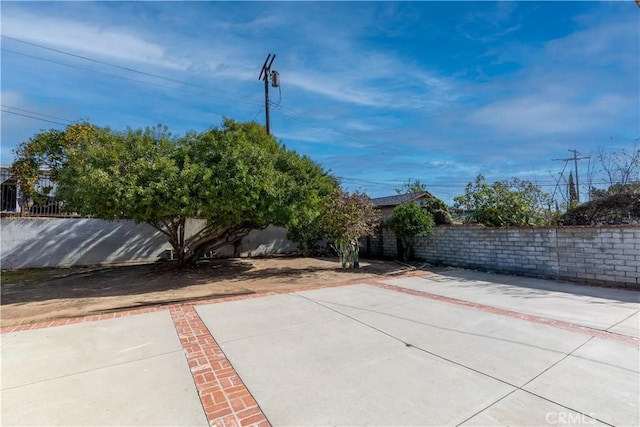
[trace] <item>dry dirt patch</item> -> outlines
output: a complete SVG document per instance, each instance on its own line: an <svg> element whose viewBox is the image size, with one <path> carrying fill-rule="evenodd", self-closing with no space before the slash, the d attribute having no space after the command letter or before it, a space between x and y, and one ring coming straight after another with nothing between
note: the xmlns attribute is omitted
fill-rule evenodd
<svg viewBox="0 0 640 427"><path fill-rule="evenodd" d="M337 259L299 258L282 257L259 259L229 259L204 262L196 268L179 270L169 263L102 267L80 267L61 269L43 269L8 271L2 271L1 304L1 326L8 326L71 317L90 315L149 306L252 293L274 291L301 290L309 287L404 273L408 269L394 262L376 261L361 261L361 269L340 269Z"/></svg>

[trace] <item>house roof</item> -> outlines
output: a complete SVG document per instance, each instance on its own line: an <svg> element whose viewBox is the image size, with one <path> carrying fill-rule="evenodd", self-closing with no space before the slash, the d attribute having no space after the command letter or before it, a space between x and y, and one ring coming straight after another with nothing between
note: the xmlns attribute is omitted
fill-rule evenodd
<svg viewBox="0 0 640 427"><path fill-rule="evenodd" d="M398 206L407 202L413 201L422 198L430 198L434 197L427 191L421 191L423 192L418 192L402 194L377 198L373 198L372 201L376 207Z"/></svg>

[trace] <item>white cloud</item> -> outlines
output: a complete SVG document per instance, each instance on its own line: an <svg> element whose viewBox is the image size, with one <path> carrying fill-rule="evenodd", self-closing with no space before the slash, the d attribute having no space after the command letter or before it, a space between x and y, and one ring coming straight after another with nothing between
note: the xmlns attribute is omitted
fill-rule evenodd
<svg viewBox="0 0 640 427"><path fill-rule="evenodd" d="M486 91L489 101L469 115L468 123L484 126L510 136L535 137L554 135L580 136L596 130L613 133L620 129L638 126L637 113L640 104L638 75L640 64L637 59L639 27L635 19L624 19L614 23L592 24L588 27L550 41L538 49L522 46L519 52L510 51L522 67L521 71L511 75L495 79L487 85L494 92ZM616 66L618 78L612 78L611 66Z"/></svg>
<svg viewBox="0 0 640 427"><path fill-rule="evenodd" d="M546 96L529 95L496 102L483 107L473 113L470 120L474 123L492 127L497 130L527 136L539 136L563 133L582 133L610 122L617 112L631 107L624 98L614 95L603 95L589 102Z"/></svg>
<svg viewBox="0 0 640 427"><path fill-rule="evenodd" d="M63 50L94 57L99 56L105 58L162 66L167 68L182 69L188 67L188 63L168 57L166 48L156 43L147 41L125 28L107 27L62 18L39 15L21 11L3 11L2 24L2 35Z"/></svg>
<svg viewBox="0 0 640 427"><path fill-rule="evenodd" d="M363 106L403 109L412 109L434 107L456 100L458 95L455 91L455 85L452 80L436 76L422 70L415 69L398 59L386 58L374 66L369 62L358 64L347 69L340 70L286 73L286 83L312 93L320 94L334 100L341 101Z"/></svg>
<svg viewBox="0 0 640 427"><path fill-rule="evenodd" d="M592 26L586 29L575 32L565 37L550 41L545 48L545 54L552 58L565 63L584 64L592 64L597 67L611 62L632 61L632 65L638 66L638 38L640 34L637 18L632 19L620 20L614 23L606 23Z"/></svg>

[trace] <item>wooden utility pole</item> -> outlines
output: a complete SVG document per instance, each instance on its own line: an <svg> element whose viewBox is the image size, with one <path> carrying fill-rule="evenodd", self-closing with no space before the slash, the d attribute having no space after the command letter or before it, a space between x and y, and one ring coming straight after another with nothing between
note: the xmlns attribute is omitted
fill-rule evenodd
<svg viewBox="0 0 640 427"><path fill-rule="evenodd" d="M269 80L271 76L271 66L276 56L269 53L264 63L259 76L259 80L264 80L265 96L265 105L266 127L266 131L270 136L270 128L269 105Z"/></svg>
<svg viewBox="0 0 640 427"><path fill-rule="evenodd" d="M578 179L578 160L587 159L591 157L578 157L578 151L574 149L574 150L569 149L568 151L573 153L573 157L564 159L551 159L557 161L563 161L567 162L573 160L575 169L575 179L576 197L576 201L580 203L579 177Z"/></svg>

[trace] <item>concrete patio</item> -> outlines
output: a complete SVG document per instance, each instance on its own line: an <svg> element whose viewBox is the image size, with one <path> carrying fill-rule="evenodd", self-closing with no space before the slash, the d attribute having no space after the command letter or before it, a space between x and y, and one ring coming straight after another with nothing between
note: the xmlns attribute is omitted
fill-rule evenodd
<svg viewBox="0 0 640 427"><path fill-rule="evenodd" d="M299 292L159 308L143 313L119 313L116 317L24 330L5 331L2 335L2 425L426 425L639 425L640 344L640 293L518 277L494 275L464 270L447 271Z"/></svg>

